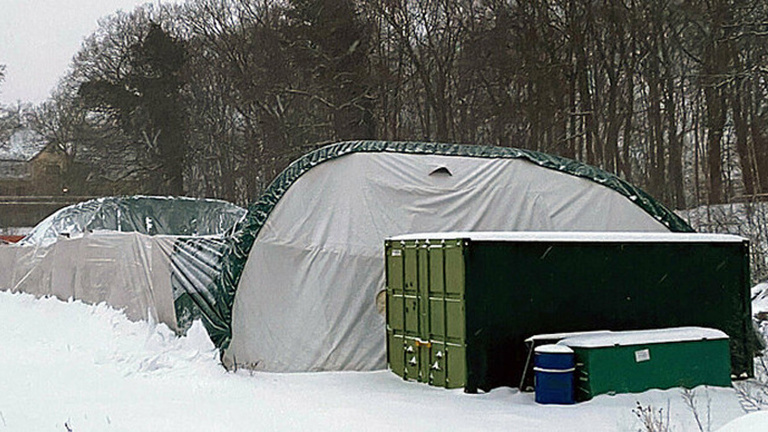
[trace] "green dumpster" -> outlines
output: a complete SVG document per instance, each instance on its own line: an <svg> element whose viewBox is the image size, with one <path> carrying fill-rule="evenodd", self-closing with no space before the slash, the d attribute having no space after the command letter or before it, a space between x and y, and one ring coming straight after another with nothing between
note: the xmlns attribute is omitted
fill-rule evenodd
<svg viewBox="0 0 768 432"><path fill-rule="evenodd" d="M731 386L730 369L729 337L720 330L697 327L680 327L676 328L639 331L613 332L600 334L577 336L561 340L558 344L570 347L574 352L576 361L575 384L577 401L583 401L600 394L608 394L641 392L652 388L665 389L676 387L692 388L700 385L721 386Z"/></svg>

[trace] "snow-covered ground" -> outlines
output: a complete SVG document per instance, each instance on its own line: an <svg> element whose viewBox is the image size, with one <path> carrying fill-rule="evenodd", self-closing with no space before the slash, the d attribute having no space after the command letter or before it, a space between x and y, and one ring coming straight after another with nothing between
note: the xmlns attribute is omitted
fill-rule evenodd
<svg viewBox="0 0 768 432"><path fill-rule="evenodd" d="M734 420L718 430L718 432L760 432L768 430L768 411L758 411L738 418Z"/></svg>
<svg viewBox="0 0 768 432"><path fill-rule="evenodd" d="M227 372L218 364L218 355L199 322L181 339L163 325L128 321L123 314L103 305L95 306L0 292L0 406L0 431L228 431L255 430L372 431L387 430L494 431L637 431L643 427L633 411L639 403L668 418L674 431L700 431L680 389L601 397L572 406L543 406L535 403L532 394L500 387L487 394L471 395L404 381L390 372L277 374L269 373ZM695 403L704 430L714 430L744 414L739 398L733 388L696 388ZM768 425L768 416L749 422Z"/></svg>

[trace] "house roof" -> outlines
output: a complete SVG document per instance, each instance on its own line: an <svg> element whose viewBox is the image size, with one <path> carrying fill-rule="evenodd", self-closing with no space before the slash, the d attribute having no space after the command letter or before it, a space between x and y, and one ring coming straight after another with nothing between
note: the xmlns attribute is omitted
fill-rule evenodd
<svg viewBox="0 0 768 432"><path fill-rule="evenodd" d="M25 128L14 131L7 140L0 142L0 161L26 162L31 160L42 151L43 151L48 144L47 140L41 134L31 129Z"/></svg>

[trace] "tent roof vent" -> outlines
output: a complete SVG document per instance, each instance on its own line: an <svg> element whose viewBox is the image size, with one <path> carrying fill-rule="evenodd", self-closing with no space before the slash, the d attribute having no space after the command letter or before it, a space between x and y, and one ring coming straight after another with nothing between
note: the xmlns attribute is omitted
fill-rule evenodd
<svg viewBox="0 0 768 432"><path fill-rule="evenodd" d="M430 172L429 176L437 176L441 177L446 176L452 176L452 174L448 168L443 166L442 166L435 169L431 172Z"/></svg>

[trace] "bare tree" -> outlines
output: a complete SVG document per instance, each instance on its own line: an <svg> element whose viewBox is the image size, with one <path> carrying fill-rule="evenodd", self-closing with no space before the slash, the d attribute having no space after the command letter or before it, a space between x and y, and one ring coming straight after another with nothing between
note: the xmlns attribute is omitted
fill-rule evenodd
<svg viewBox="0 0 768 432"><path fill-rule="evenodd" d="M153 22L184 44L189 55L179 77L186 83L179 91L178 112L183 113L185 149L191 157L180 160L185 190L196 195L222 197L243 204L255 199L276 174L293 159L321 142L359 138L447 141L521 147L574 158L616 173L677 208L727 201L745 193L753 197L768 191L768 43L768 6L759 0L617 1L536 0L523 2L456 0L194 0L179 6L143 7L105 19L78 54L60 93L70 95L84 82L125 80L133 74L132 49L145 40ZM102 133L118 147L131 143L147 176L159 165L148 150L157 131L135 123L132 135L108 111L61 104L82 114L45 114L52 136L67 136L76 146Z"/></svg>

